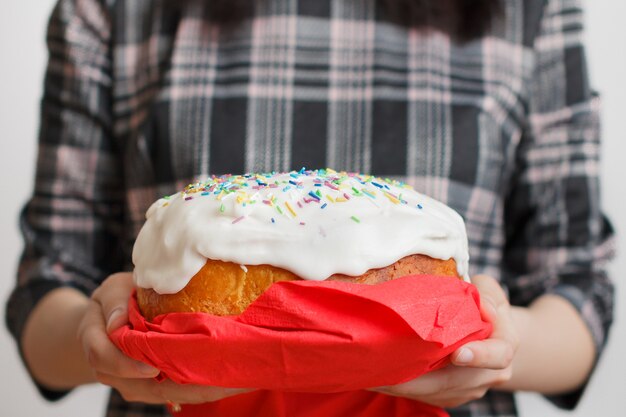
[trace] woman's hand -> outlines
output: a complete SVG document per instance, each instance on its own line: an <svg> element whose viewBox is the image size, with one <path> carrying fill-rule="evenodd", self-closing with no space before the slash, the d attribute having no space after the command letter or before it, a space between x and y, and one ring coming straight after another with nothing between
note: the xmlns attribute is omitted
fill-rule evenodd
<svg viewBox="0 0 626 417"><path fill-rule="evenodd" d="M405 397L445 408L457 406L484 396L488 389L507 382L512 377L512 364L519 342L519 338L513 319L510 305L505 294L496 280L487 276L474 276L472 282L477 287L481 297L481 315L493 324L493 332L488 339L468 343L453 353L451 357L452 364L442 369L434 371L408 382L393 386L375 388L374 390L390 395Z"/></svg>
<svg viewBox="0 0 626 417"><path fill-rule="evenodd" d="M107 278L91 297L85 314L78 328L78 337L82 345L86 359L92 368L95 379L101 383L115 388L125 400L132 402L188 404L209 402L250 391L246 389L236 389L176 384L170 381L157 382L153 378L159 374L159 370L125 356L108 338L108 334L128 322L127 304L133 288L132 274L128 273L118 273Z"/></svg>

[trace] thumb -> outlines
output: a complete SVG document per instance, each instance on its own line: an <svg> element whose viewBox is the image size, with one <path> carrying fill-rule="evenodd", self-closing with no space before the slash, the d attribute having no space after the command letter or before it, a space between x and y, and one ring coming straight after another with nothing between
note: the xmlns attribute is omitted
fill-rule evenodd
<svg viewBox="0 0 626 417"><path fill-rule="evenodd" d="M106 321L106 330L108 334L121 327L128 322L128 302L133 290L134 286L131 273L125 272L110 275L92 295L92 299L101 305L102 313Z"/></svg>
<svg viewBox="0 0 626 417"><path fill-rule="evenodd" d="M498 314L497 311L501 305L508 305L508 300L504 291L496 279L486 275L476 275L471 278L472 283L476 286L480 295L481 313L487 321L494 322Z"/></svg>
<svg viewBox="0 0 626 417"><path fill-rule="evenodd" d="M115 330L121 327L128 322L128 313L127 308L119 307L113 310L108 316L106 322L106 328L107 334L111 334Z"/></svg>

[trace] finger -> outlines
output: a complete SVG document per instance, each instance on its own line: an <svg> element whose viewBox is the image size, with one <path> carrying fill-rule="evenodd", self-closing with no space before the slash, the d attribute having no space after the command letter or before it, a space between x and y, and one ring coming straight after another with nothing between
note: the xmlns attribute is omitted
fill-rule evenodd
<svg viewBox="0 0 626 417"><path fill-rule="evenodd" d="M149 404L164 404L168 401L161 397L158 390L154 386L157 382L150 379L130 379L117 377L109 374L100 373L96 373L97 380L102 384L112 387L118 391L125 401L130 402L139 402Z"/></svg>
<svg viewBox="0 0 626 417"><path fill-rule="evenodd" d="M497 281L489 276L481 275L472 276L472 282L477 288L480 294L481 300L481 311L487 314L487 318L494 326L490 339L501 339L510 343L514 350L518 347L518 338L516 328L510 310L510 305L505 293Z"/></svg>
<svg viewBox="0 0 626 417"><path fill-rule="evenodd" d="M169 380L161 382L151 381L158 385L157 386L161 396L166 399L173 402L183 404L196 404L217 401L226 398L254 391L252 389L244 388L230 388L194 385L185 385L177 384Z"/></svg>
<svg viewBox="0 0 626 417"><path fill-rule="evenodd" d="M92 299L99 303L102 309L102 315L105 317L107 334L110 333L128 322L128 301L134 287L131 273L124 272L112 275L93 293Z"/></svg>
<svg viewBox="0 0 626 417"><path fill-rule="evenodd" d="M452 373L457 371L452 367L446 367L444 369L430 372L415 379L399 384L373 388L370 390L384 393L389 395L407 397L416 399L433 396L448 388L453 379Z"/></svg>
<svg viewBox="0 0 626 417"><path fill-rule="evenodd" d="M495 369L504 369L510 366L515 352L511 343L501 339L494 338L486 340L468 343L460 349L455 352L451 357L451 361L454 365L480 368Z"/></svg>
<svg viewBox="0 0 626 417"><path fill-rule="evenodd" d="M149 378L154 377L159 374L159 370L153 367L125 356L110 340L105 330L104 318L99 305L95 301L91 300L78 331L78 336L82 343L85 355L92 367L96 372L109 374L115 376L129 378Z"/></svg>
<svg viewBox="0 0 626 417"><path fill-rule="evenodd" d="M373 388L372 390L395 396L407 397L422 401L426 401L426 399L439 398L446 393L456 393L496 384L500 383L509 373L497 370L448 366L448 367L435 371L430 372L413 380L401 384L390 386Z"/></svg>
<svg viewBox="0 0 626 417"><path fill-rule="evenodd" d="M97 375L99 382L117 389L125 400L131 402L141 402L153 404L163 404L168 402L182 404L197 404L216 401L226 398L246 393L252 391L251 389L237 388L228 388L194 385L181 385L168 380L162 382L158 382L154 380L137 380L121 378L105 374Z"/></svg>
<svg viewBox="0 0 626 417"><path fill-rule="evenodd" d="M498 307L503 304L509 304L506 295L497 281L492 277L485 275L476 275L471 278L472 283L479 291L481 303L481 312L486 315L490 322L497 313Z"/></svg>

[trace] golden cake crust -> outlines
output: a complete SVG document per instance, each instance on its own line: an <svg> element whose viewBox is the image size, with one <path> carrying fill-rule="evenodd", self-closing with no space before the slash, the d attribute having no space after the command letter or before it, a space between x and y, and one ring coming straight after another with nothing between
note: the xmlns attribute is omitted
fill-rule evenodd
<svg viewBox="0 0 626 417"><path fill-rule="evenodd" d="M235 263L212 260L208 260L203 267L182 290L174 294L159 294L151 289L137 288L137 298L140 310L144 317L149 320L161 314L173 312L203 312L223 316L240 314L251 303L275 282L283 281L300 280L298 276L284 269L268 265L251 265L243 267ZM418 254L405 257L384 268L372 269L357 277L338 274L333 275L327 279L373 285L407 275L420 274L459 277L454 259L441 260Z"/></svg>

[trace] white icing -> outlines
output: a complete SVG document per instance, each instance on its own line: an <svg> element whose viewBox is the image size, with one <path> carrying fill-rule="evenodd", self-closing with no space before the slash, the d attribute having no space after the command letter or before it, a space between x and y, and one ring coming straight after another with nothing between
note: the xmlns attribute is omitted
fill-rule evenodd
<svg viewBox="0 0 626 417"><path fill-rule="evenodd" d="M466 232L462 218L449 207L398 183L392 183L368 176L354 176L329 170L285 173L243 177L224 177L189 186L186 190L155 202L146 213L147 220L137 238L133 252L135 284L144 288L151 288L162 294L179 292L209 259L228 261L244 265L268 264L288 270L307 280L323 280L335 273L358 276L370 269L385 267L408 255L423 254L443 260L454 258L460 275L468 279L468 253ZM323 196L318 201L308 194L317 191ZM314 183L336 179L319 187Z"/></svg>

